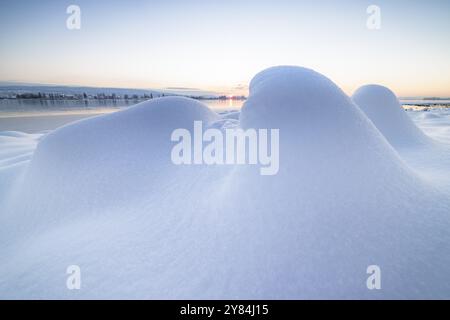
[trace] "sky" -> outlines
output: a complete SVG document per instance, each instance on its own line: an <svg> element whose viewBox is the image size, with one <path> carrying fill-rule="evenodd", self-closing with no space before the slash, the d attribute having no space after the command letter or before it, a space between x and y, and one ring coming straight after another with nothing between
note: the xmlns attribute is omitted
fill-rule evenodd
<svg viewBox="0 0 450 320"><path fill-rule="evenodd" d="M363 84L376 83L388 86L400 96L450 96L450 0L417 0L317 0L313 1L261 0L162 0L54 0L27 1L21 0L0 0L0 81L7 81L109 87L142 88L183 88L207 90L227 94L247 94L248 83L255 74L265 68L277 65L296 65L311 68L326 75L349 94ZM81 29L71 31L66 27L67 7L72 4L78 5L81 10ZM381 9L381 28L376 30L367 29L367 7L373 4Z"/></svg>

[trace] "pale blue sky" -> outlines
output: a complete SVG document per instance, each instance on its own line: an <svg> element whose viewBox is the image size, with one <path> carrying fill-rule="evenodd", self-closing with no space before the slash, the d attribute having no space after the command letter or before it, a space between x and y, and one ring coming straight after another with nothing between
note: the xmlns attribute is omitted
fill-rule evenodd
<svg viewBox="0 0 450 320"><path fill-rule="evenodd" d="M368 83L379 83L389 86L401 96L437 95L450 97L450 0L417 1L413 0L386 0L380 1L348 0L285 1L243 0L202 1L178 0L151 1L137 0L93 0L49 1L1 0L0 21L0 81L16 81L79 85L146 88L189 87L232 93L246 92L235 88L247 85L253 75L262 69L274 65L289 64L309 67L325 74L350 94L359 86ZM81 30L67 30L66 25L66 9L71 3L81 7ZM375 31L366 29L367 8L371 3L381 7L381 29Z"/></svg>

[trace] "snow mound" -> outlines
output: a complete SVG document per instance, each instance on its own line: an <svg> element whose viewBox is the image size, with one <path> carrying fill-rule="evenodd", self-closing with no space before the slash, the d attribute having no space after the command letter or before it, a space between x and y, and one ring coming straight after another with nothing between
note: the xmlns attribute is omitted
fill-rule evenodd
<svg viewBox="0 0 450 320"><path fill-rule="evenodd" d="M250 85L250 94L239 116L221 117L197 101L183 98L163 98L140 104L126 110L73 123L47 135L40 142L6 212L0 216L0 298L131 298L180 299L381 298L448 298L450 294L448 267L450 263L450 202L448 197L420 178L409 168L366 115L328 78L310 69L285 66L267 69L255 76ZM205 126L218 129L279 129L279 172L275 175L262 177L258 165L206 165L174 166L170 160L171 134L174 129L185 128L191 131L195 120L203 121ZM82 290L66 290L64 270L73 263L81 267ZM382 290L367 290L367 267L376 264L382 269Z"/></svg>
<svg viewBox="0 0 450 320"><path fill-rule="evenodd" d="M428 112L423 112L420 116L421 118L425 120L428 119L439 119L440 117L440 115L434 113Z"/></svg>
<svg viewBox="0 0 450 320"><path fill-rule="evenodd" d="M94 211L99 207L114 207L159 190L165 187L164 182L173 184L172 177L179 168L172 163L170 156L173 143L170 139L172 131L178 128L193 129L193 122L199 120L207 124L218 120L218 115L196 100L180 97L166 97L143 102L125 110L106 115L93 117L66 125L48 134L38 145L28 169L18 199L25 198L29 200L25 203L19 200L19 210L28 216L27 223L39 224L43 213L35 214L32 208L44 206L44 203L52 203L52 210L46 211L50 218L63 221L73 215ZM65 197L60 195L70 195L71 202ZM177 178L177 183L183 179Z"/></svg>
<svg viewBox="0 0 450 320"><path fill-rule="evenodd" d="M353 279L358 270L375 261L392 272L392 287L384 289L383 297L414 296L406 287L418 289L421 285L408 277L400 278L410 263L421 267L414 276L435 287L434 295L446 295L450 289L443 278L431 276L432 272L424 264L429 257L428 248L436 246L444 238L449 240L449 233L441 229L442 218L447 226L449 222L445 211L449 209L448 195L437 192L407 167L396 152L362 111L328 78L310 69L284 66L267 69L255 76L250 85L250 94L241 111L241 125L244 129L259 128L279 128L280 142L280 170L277 176L264 177L246 168L237 168L228 183L234 187L228 191L228 212L237 225L241 215L253 223L240 227L242 240L235 259L251 266L240 281L254 277L249 270L260 270L265 283L253 289L259 293L270 287L274 291L283 290L285 297L370 297L369 293L356 282L349 284L345 279ZM449 258L437 255L434 267L444 270ZM386 252L401 252L401 256L389 257ZM291 282L279 281L292 273ZM339 288L338 279L345 281L346 285ZM430 208L436 201L440 203L440 208ZM298 295L298 287L303 287L303 294ZM235 287L236 292L242 292L242 287ZM277 297L267 293L261 297ZM450 247L446 245L444 251L449 252Z"/></svg>
<svg viewBox="0 0 450 320"><path fill-rule="evenodd" d="M443 190L450 190L450 177L448 165L450 162L450 145L433 134L440 131L444 128L437 128L443 124L439 120L440 116L431 112L412 112L408 114L401 106L397 98L393 92L387 88L379 85L367 85L358 89L351 98L357 104L380 131L394 148L398 151L403 161L423 177L432 179L435 183L439 182L439 187ZM421 121L425 124L433 121L432 132L425 125L420 129L413 120ZM444 127L448 126L444 119Z"/></svg>
<svg viewBox="0 0 450 320"><path fill-rule="evenodd" d="M363 86L356 90L352 97L353 101L358 105L392 145L396 147L403 147L423 145L431 143L431 141L420 129L416 127L412 120L408 116L394 93L389 89L383 86L371 84Z"/></svg>
<svg viewBox="0 0 450 320"><path fill-rule="evenodd" d="M328 78L312 70L299 67L282 66L270 68L261 72L255 76L250 85L250 94L242 109L240 117L240 124L242 128L272 128L280 130L280 157L285 162L283 166L287 171L292 170L286 163L295 167L297 172L303 168L315 168L326 171L330 176L351 170L354 174L346 177L354 176L358 179L377 171L378 176L388 168L402 174L408 170L400 160L398 155L386 141L377 129L342 90ZM334 170L341 167L345 170ZM386 172L389 176L393 172Z"/></svg>

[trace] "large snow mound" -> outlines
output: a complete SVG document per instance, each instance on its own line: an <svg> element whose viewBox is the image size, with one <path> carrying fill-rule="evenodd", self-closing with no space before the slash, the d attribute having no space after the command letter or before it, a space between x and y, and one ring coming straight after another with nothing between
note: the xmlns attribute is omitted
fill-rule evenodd
<svg viewBox="0 0 450 320"><path fill-rule="evenodd" d="M363 86L356 90L352 97L353 101L361 108L368 117L383 134L391 144L397 147L405 147L429 144L431 141L420 129L416 127L412 120L408 117L395 94L389 89L380 85L371 84Z"/></svg>
<svg viewBox="0 0 450 320"><path fill-rule="evenodd" d="M395 174L398 180L411 179L411 173L401 160L396 152L372 123L337 85L323 75L306 68L284 66L267 69L256 75L251 82L249 97L241 110L240 123L243 128L276 128L280 130L280 157L283 161L282 169L292 176L292 171L308 175L312 173L322 175L333 181L333 176L339 176L337 181L341 182L345 180L347 185L350 185L349 181L367 184L369 180L376 184L378 180ZM323 184L322 180L311 179L311 183Z"/></svg>
<svg viewBox="0 0 450 320"><path fill-rule="evenodd" d="M447 271L450 264L450 202L448 194L439 190L407 165L374 124L337 85L321 74L306 68L284 66L264 70L251 81L250 94L239 116L220 116L197 101L183 98L163 98L140 104L126 110L73 123L44 136L18 179L0 217L0 298L174 298L178 299L227 298L253 299L264 298L450 298L450 277ZM257 165L197 165L175 166L170 159L172 130L180 128L192 129L195 120L203 121L205 126L218 129L279 129L279 173L272 176L262 176ZM65 269L72 264L80 266L82 273L82 290L67 290ZM382 269L382 290L367 290L367 266L376 264Z"/></svg>

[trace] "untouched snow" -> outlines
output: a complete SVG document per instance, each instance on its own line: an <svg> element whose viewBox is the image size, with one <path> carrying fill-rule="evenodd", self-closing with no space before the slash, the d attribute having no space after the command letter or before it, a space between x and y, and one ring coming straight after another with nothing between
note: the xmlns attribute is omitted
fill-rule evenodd
<svg viewBox="0 0 450 320"><path fill-rule="evenodd" d="M45 135L30 135L14 132L0 133L0 261L0 298L160 298L188 299L329 298L450 298L450 176L448 115L424 116L420 113L411 114L413 121L399 107L396 97L389 89L378 86L363 87L350 99L331 80L312 70L298 67L275 67L259 72L250 83L250 95L240 113L218 115L198 101L174 97L155 99L118 112L72 123ZM280 170L276 176L261 176L257 165L221 166L176 166L170 161L172 131L177 128L192 130L194 120L212 128L275 128L280 130ZM366 288L367 265L380 265L382 273L382 289L370 291ZM82 288L70 291L66 287L66 267L74 264L81 267ZM426 136L413 122L424 125Z"/></svg>
<svg viewBox="0 0 450 320"><path fill-rule="evenodd" d="M445 189L450 192L450 182L448 178L450 162L450 144L440 137L435 137L438 139L431 139L415 125L413 121L414 117L410 118L400 104L397 98L393 92L387 88L379 85L367 85L358 89L352 97L353 101L364 111L367 116L392 145L396 148L408 165L416 169L420 175L426 179L431 178L435 185ZM445 131L444 136L449 137L448 132L449 120L444 117L443 121L439 121L442 115L431 112L420 112L420 119L425 128L429 120L433 120L433 126L431 134L435 136L439 128Z"/></svg>
<svg viewBox="0 0 450 320"><path fill-rule="evenodd" d="M364 112L386 138L393 146L398 146L423 145L431 142L423 132L418 129L407 115L394 93L389 89L383 86L377 85L365 85L360 88L353 94L352 99Z"/></svg>
<svg viewBox="0 0 450 320"><path fill-rule="evenodd" d="M0 133L0 205L6 201L6 196L9 195L12 190L16 180L18 180L26 169L28 163L32 156L37 143L42 136L42 134L29 134L13 131L4 131Z"/></svg>

